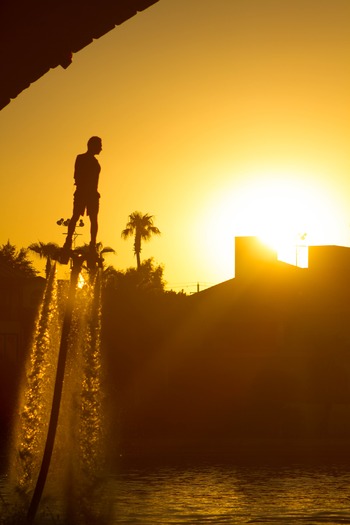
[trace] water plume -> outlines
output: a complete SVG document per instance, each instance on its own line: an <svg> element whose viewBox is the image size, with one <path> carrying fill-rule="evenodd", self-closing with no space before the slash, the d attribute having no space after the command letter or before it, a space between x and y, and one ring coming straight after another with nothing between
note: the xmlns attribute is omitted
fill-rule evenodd
<svg viewBox="0 0 350 525"><path fill-rule="evenodd" d="M99 272L92 281L78 290L70 337L69 352L67 367L67 387L62 401L63 405L63 410L68 416L70 423L70 433L64 432L64 428L59 429L58 441L62 441L64 433L66 441L64 448L70 451L69 464L67 471L67 480L64 486L66 490L65 500L67 521L74 523L90 523L103 521L101 500L104 488L104 446L103 397L101 385L102 379L101 340L101 277Z"/></svg>
<svg viewBox="0 0 350 525"><path fill-rule="evenodd" d="M26 379L22 390L18 421L14 432L11 480L19 499L18 505L25 511L32 495L26 521L34 523L38 508L41 520L45 518L49 509L55 513L57 522L78 525L109 522L108 505L102 500L105 493L104 463L105 451L103 412L101 342L101 272L95 272L81 289L77 285L78 274L72 276L69 292L59 294L54 268L48 279L36 322L28 360ZM60 392L57 398L57 386L61 382ZM62 367L62 346L65 354ZM53 428L52 420L57 420ZM47 445L51 439L52 447Z"/></svg>
<svg viewBox="0 0 350 525"><path fill-rule="evenodd" d="M42 300L35 323L34 331L27 362L25 377L22 383L17 421L14 429L13 444L10 463L10 478L13 482L15 491L19 496L22 503L26 504L30 493L33 489L40 462L42 456L51 404L55 370L54 364L57 360L60 333L59 324L59 312L57 300L57 289L56 270L55 265L51 270L44 292Z"/></svg>

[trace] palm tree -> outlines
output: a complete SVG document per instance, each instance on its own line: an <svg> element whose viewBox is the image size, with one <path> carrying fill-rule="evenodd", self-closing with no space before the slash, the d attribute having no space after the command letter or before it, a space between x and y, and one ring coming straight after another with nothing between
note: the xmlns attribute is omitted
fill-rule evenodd
<svg viewBox="0 0 350 525"><path fill-rule="evenodd" d="M37 254L41 258L46 259L45 274L47 279L50 273L52 265L52 260L57 260L60 248L57 244L52 242L46 243L40 241L37 243L33 243L27 248Z"/></svg>
<svg viewBox="0 0 350 525"><path fill-rule="evenodd" d="M28 258L28 250L24 248L17 250L16 246L11 244L9 239L7 243L0 246L0 266L5 269L16 272L24 277L35 277L38 272L34 268L32 262Z"/></svg>
<svg viewBox="0 0 350 525"><path fill-rule="evenodd" d="M129 220L126 225L126 227L121 234L122 238L126 239L134 234L134 254L136 255L137 263L137 269L140 270L141 264L140 254L141 252L141 244L142 240L146 241L150 240L152 235L160 235L161 233L159 229L153 224L153 216L148 214L143 215L140 211L136 211L129 215Z"/></svg>

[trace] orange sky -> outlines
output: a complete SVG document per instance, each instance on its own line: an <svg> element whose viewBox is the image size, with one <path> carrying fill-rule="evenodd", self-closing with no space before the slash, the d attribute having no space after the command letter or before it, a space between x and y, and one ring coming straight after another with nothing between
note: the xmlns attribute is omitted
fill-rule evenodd
<svg viewBox="0 0 350 525"><path fill-rule="evenodd" d="M233 239L235 235L254 235L278 227L289 239L307 231L310 243L350 244L349 178L350 154L350 2L345 0L161 0L157 4L136 16L75 55L70 68L52 70L15 99L0 112L1 226L0 244L9 240L20 247L39 241L63 243L63 230L56 225L56 219L71 216L74 156L85 151L87 138L96 134L103 138L103 151L99 158L102 168L100 184L101 200L99 240L118 251L107 260L117 268L124 269L135 264L131 240L123 241L120 236L130 213L136 210L153 214L162 236L143 246L142 258L153 256L165 266L165 276L170 288L192 292L199 281L201 288L233 277ZM78 242L88 242L88 227L84 227Z"/></svg>

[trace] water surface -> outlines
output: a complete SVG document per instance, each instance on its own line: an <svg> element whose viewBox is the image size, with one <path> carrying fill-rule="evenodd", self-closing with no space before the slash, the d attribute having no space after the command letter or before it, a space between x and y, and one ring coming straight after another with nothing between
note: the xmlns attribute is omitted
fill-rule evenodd
<svg viewBox="0 0 350 525"><path fill-rule="evenodd" d="M291 524L304 523L313 524L326 523L331 524L350 523L350 471L345 465L309 466L302 465L284 466L239 466L223 464L167 465L135 464L124 465L104 482L104 497L96 505L103 505L103 525L164 525L264 523L278 523ZM47 523L64 523L61 502L49 499L43 504L45 512L41 509L41 521ZM3 475L0 481L2 507L12 499ZM83 522L88 523L88 518Z"/></svg>

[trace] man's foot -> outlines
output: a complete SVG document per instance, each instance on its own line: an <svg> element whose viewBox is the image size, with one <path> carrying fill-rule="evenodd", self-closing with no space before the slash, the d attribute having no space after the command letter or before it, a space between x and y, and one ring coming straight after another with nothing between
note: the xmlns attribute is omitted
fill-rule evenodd
<svg viewBox="0 0 350 525"><path fill-rule="evenodd" d="M96 269L96 268L101 266L101 258L98 253L97 251L96 244L92 242L90 242L89 247L89 254L87 260L87 264L90 269Z"/></svg>
<svg viewBox="0 0 350 525"><path fill-rule="evenodd" d="M62 264L68 264L69 259L71 254L71 250L72 242L68 239L67 238L61 250L59 261Z"/></svg>

